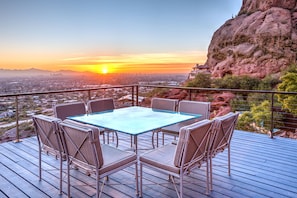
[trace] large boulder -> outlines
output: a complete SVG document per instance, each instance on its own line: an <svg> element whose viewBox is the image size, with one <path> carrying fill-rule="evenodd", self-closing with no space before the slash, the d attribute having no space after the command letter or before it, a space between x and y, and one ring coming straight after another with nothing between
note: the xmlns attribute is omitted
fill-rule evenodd
<svg viewBox="0 0 297 198"><path fill-rule="evenodd" d="M291 64L296 63L297 39L297 5L296 0L243 0L243 4L237 16L229 20L216 31L213 36L210 44L208 50L207 60L205 64L209 66L213 77L222 77L228 74L235 75L248 75L261 78L271 74L279 75L280 72Z"/></svg>

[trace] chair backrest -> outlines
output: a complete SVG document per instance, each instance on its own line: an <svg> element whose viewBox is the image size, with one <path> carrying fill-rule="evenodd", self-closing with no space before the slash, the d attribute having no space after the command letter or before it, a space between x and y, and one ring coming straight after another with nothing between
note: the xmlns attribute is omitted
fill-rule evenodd
<svg viewBox="0 0 297 198"><path fill-rule="evenodd" d="M41 148L49 152L54 155L56 155L61 154L59 153L63 151L63 149L60 137L58 130L58 125L57 125L61 120L57 118L44 115L33 115L32 117L33 123L40 147Z"/></svg>
<svg viewBox="0 0 297 198"><path fill-rule="evenodd" d="M91 100L87 102L87 108L89 113L98 112L104 111L111 110L115 109L114 100L111 98L105 98L101 99Z"/></svg>
<svg viewBox="0 0 297 198"><path fill-rule="evenodd" d="M222 151L229 145L238 119L239 113L235 113L231 112L223 116L221 116L214 118L215 124L215 130L216 130L213 144L211 153L212 152L214 154L218 152Z"/></svg>
<svg viewBox="0 0 297 198"><path fill-rule="evenodd" d="M187 113L200 114L203 116L199 118L199 120L208 119L209 119L210 115L210 102L191 101L188 100L183 100L179 102L178 107L178 111L181 112Z"/></svg>
<svg viewBox="0 0 297 198"><path fill-rule="evenodd" d="M164 110L176 111L176 106L178 102L178 100L176 99L159 98L158 98L152 98L151 103L151 108L155 109Z"/></svg>
<svg viewBox="0 0 297 198"><path fill-rule="evenodd" d="M86 125L69 120L64 121L59 123L59 126L64 147L65 147L66 156L69 160L69 164L74 164L88 171L92 171L94 172L103 165L103 159L101 147L99 139L99 129L90 125Z"/></svg>
<svg viewBox="0 0 297 198"><path fill-rule="evenodd" d="M70 103L58 104L54 106L54 115L58 118L62 120L64 120L69 116L79 115L82 114L86 114L86 107L84 102L72 102L74 103Z"/></svg>
<svg viewBox="0 0 297 198"><path fill-rule="evenodd" d="M179 132L179 137L176 148L174 159L174 165L181 168L185 171L190 171L190 169L201 165L201 163L207 160L207 154L209 150L211 144L214 121L205 119L201 121L193 123L193 124L182 127Z"/></svg>

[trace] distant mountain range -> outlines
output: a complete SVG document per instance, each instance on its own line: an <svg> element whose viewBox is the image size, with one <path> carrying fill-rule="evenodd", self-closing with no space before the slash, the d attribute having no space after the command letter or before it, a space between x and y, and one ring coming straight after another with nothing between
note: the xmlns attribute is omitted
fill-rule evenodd
<svg viewBox="0 0 297 198"><path fill-rule="evenodd" d="M0 69L0 78L22 77L47 77L54 76L71 76L90 75L95 75L95 73L89 72L80 72L68 70L62 70L53 72L53 71L44 70L33 68L28 69L21 70L15 69Z"/></svg>
<svg viewBox="0 0 297 198"><path fill-rule="evenodd" d="M35 78L42 77L40 78L51 77L53 78L58 77L74 77L85 78L83 77L92 78L97 78L101 75L103 76L106 74L100 74L92 72L87 71L77 72L79 71L66 70L52 71L33 68L21 70L19 69L1 69L0 67L0 80L6 78ZM187 74L154 74L132 73L124 74L118 73L111 73L107 75L112 78L112 77L123 78L128 78L126 77L135 78L153 76L155 77L153 78L163 79L168 77L172 78L172 76L175 76L178 80L181 76L181 78L185 79L187 78Z"/></svg>

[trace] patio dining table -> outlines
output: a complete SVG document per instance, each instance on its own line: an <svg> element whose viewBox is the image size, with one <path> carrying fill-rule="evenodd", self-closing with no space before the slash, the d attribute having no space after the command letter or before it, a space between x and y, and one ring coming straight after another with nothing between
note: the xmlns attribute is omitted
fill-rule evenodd
<svg viewBox="0 0 297 198"><path fill-rule="evenodd" d="M121 108L106 111L93 113L73 116L67 117L69 119L94 126L112 130L123 133L128 134L134 137L134 142L135 150L136 154L138 149L137 142L137 136L141 134L162 128L170 125L189 120L194 119L201 117L201 114L191 114L179 112L163 110L149 108L137 106L133 106L129 107Z"/></svg>

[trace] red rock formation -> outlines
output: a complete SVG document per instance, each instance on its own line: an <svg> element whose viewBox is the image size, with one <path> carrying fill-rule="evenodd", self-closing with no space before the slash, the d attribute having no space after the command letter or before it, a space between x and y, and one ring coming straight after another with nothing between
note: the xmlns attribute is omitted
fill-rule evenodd
<svg viewBox="0 0 297 198"><path fill-rule="evenodd" d="M224 115L228 113L232 110L230 105L230 101L236 96L232 93L228 92L224 92L219 94L214 94L214 98L212 102L211 103L211 118L218 116L220 116Z"/></svg>
<svg viewBox="0 0 297 198"><path fill-rule="evenodd" d="M232 110L231 107L230 103L233 98L235 98L234 94L230 92L224 92L222 93L212 94L213 99L211 102L211 118L224 115L228 113ZM164 95L162 97L173 99L184 100L190 100L189 95L187 91L185 90L176 89L172 89L169 91ZM196 101L209 101L209 95L201 92L196 94L192 94L192 99ZM145 101L142 105L151 103L149 102L151 101ZM157 96L155 97L159 97L161 96Z"/></svg>
<svg viewBox="0 0 297 198"><path fill-rule="evenodd" d="M248 75L262 78L267 75L274 74L278 75L281 71L292 63L296 63L297 37L297 5L296 0L243 0L243 4L239 13L235 18L229 20L214 33L208 51L208 58L205 64L209 66L213 77L222 77L227 74L238 75Z"/></svg>

